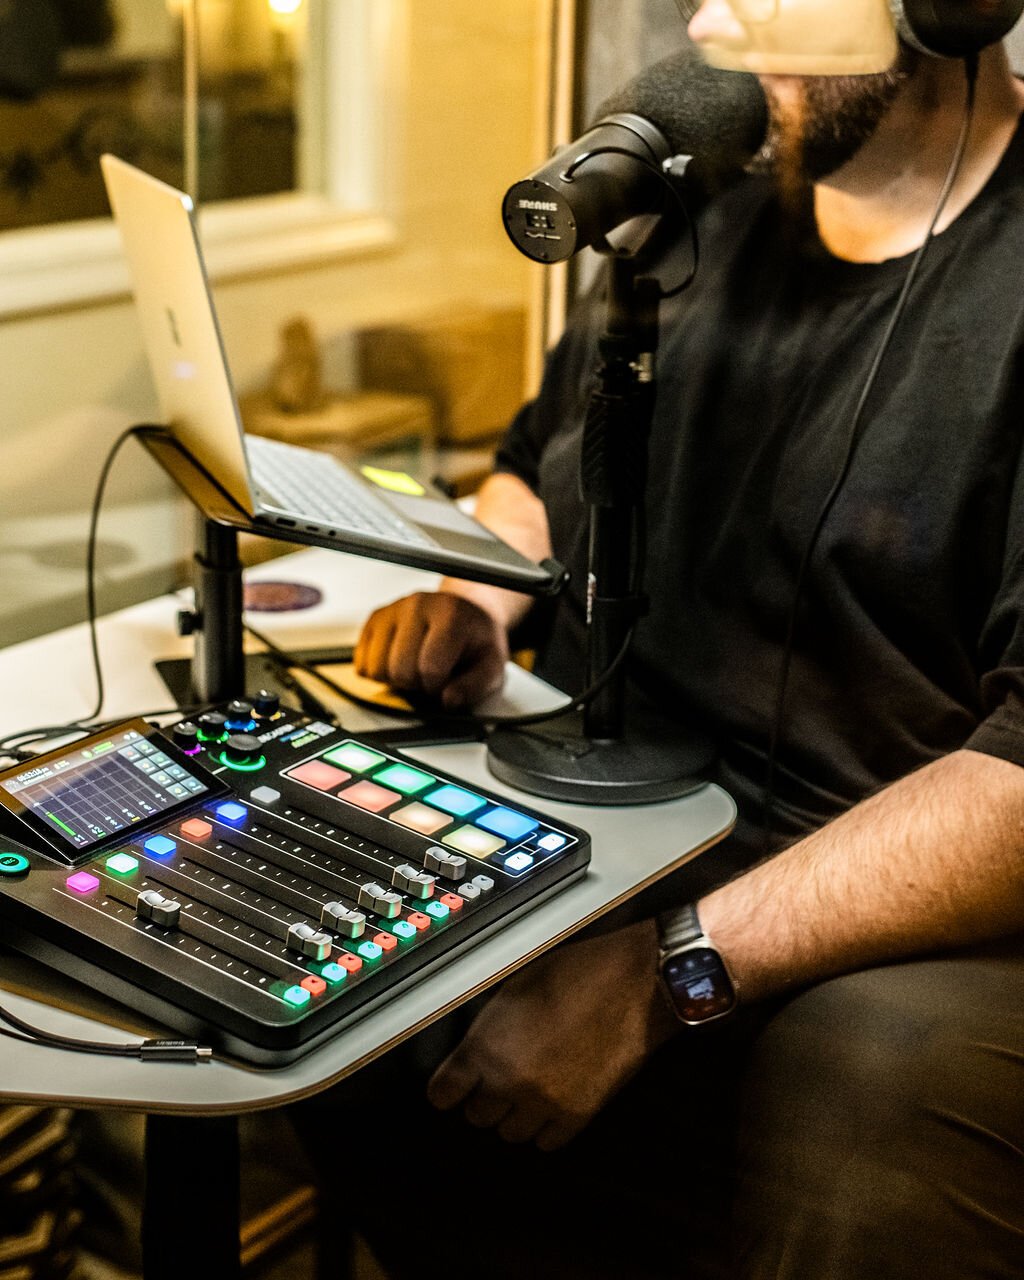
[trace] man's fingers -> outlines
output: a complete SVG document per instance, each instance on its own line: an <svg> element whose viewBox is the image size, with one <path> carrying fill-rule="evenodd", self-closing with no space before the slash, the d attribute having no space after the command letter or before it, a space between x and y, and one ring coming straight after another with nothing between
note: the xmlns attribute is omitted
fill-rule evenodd
<svg viewBox="0 0 1024 1280"><path fill-rule="evenodd" d="M354 656L354 662L357 672L370 679L385 681L389 654L396 625L394 611L390 609L382 609L375 612L368 621L359 639Z"/></svg>
<svg viewBox="0 0 1024 1280"><path fill-rule="evenodd" d="M427 1085L427 1097L429 1102L440 1110L448 1110L457 1106L469 1095L479 1082L479 1072L468 1066L458 1048L437 1069Z"/></svg>
<svg viewBox="0 0 1024 1280"><path fill-rule="evenodd" d="M464 1104L463 1113L467 1122L477 1128L493 1128L501 1124L513 1109L513 1103L509 1096L491 1093L482 1084L472 1092Z"/></svg>

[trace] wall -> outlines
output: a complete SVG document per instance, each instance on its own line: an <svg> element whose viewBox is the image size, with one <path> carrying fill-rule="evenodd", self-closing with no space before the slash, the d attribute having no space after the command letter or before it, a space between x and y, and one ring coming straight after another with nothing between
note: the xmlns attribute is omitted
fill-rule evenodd
<svg viewBox="0 0 1024 1280"><path fill-rule="evenodd" d="M549 34L545 0L411 0L407 50L394 53L409 66L400 151L389 159L401 176L400 246L364 260L328 262L315 269L267 274L216 287L228 353L241 391L260 385L275 358L279 326L294 313L308 314L322 339L343 349L345 336L360 327L469 299L526 300L532 267L507 244L500 220L501 197L507 184L536 160L543 135L543 94L538 83L539 53ZM82 616L84 539L92 493L105 451L123 426L155 417L156 403L128 300L4 322L0 334L0 645L61 626ZM191 543L191 518L138 447L130 443L112 477L101 525L101 609L164 590L178 575Z"/></svg>

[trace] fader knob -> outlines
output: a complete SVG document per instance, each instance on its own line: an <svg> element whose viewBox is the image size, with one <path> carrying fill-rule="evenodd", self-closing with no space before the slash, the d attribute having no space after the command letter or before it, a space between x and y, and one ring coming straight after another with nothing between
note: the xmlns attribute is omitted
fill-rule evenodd
<svg viewBox="0 0 1024 1280"><path fill-rule="evenodd" d="M277 715L280 710L280 699L277 694L261 688L253 698L253 710L258 717L266 719Z"/></svg>
<svg viewBox="0 0 1024 1280"><path fill-rule="evenodd" d="M246 733L234 733L229 736L224 744L222 755L224 763L230 765L244 765L255 764L263 760L263 745L257 736Z"/></svg>
<svg viewBox="0 0 1024 1280"><path fill-rule="evenodd" d="M191 752L199 746L199 728L193 721L183 721L173 726L172 735L174 743L186 752Z"/></svg>

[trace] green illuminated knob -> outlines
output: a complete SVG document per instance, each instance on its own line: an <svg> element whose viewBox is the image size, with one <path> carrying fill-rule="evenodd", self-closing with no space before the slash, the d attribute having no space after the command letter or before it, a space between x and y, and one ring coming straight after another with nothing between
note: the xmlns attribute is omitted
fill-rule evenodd
<svg viewBox="0 0 1024 1280"><path fill-rule="evenodd" d="M263 761L263 745L257 736L246 733L234 733L229 736L223 746L222 759L225 764L241 766L256 765Z"/></svg>

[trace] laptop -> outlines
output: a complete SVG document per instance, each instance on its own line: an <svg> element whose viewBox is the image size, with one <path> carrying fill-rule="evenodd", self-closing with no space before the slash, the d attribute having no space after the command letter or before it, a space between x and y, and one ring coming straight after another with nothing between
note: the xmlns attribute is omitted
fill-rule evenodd
<svg viewBox="0 0 1024 1280"><path fill-rule="evenodd" d="M331 454L244 432L199 241L193 203L186 194L110 154L100 157L103 174L131 275L143 339L165 423L178 445L196 460L233 502L270 536L334 546L345 551L486 582L533 594L548 594L560 588L565 572L555 562L533 563L490 532L439 491L399 471L347 464Z"/></svg>

